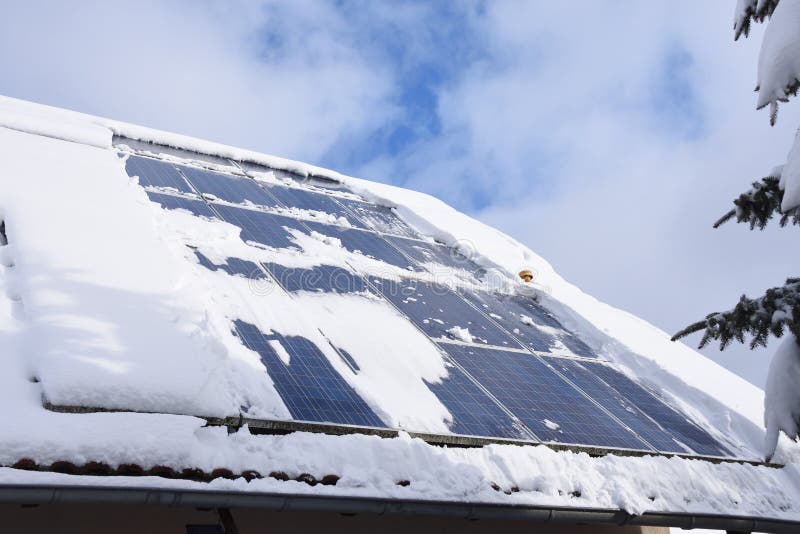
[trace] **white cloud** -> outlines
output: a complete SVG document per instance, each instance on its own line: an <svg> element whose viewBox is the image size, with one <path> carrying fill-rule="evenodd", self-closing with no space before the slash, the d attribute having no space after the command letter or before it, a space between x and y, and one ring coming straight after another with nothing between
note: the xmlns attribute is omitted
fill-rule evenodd
<svg viewBox="0 0 800 534"><path fill-rule="evenodd" d="M392 115L390 74L381 65L368 62L360 52L336 37L350 28L347 21L335 10L318 3L295 2L274 6L244 2L213 4L190 2L144 2L77 2L19 3L0 20L0 68L5 73L0 88L5 94L102 115L305 160L317 160L342 134L376 127ZM271 47L263 44L264 34L280 37Z"/></svg>

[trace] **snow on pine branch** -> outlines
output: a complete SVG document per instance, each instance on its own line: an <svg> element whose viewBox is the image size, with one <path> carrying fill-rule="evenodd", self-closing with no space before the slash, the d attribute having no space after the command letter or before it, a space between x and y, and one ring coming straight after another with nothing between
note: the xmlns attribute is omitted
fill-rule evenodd
<svg viewBox="0 0 800 534"><path fill-rule="evenodd" d="M800 431L800 380L800 345L797 338L792 334L788 334L786 338L779 346L770 364L765 391L764 414L764 422L766 430L764 448L765 460L770 461L774 455L778 442L779 434L782 430L791 439L797 442Z"/></svg>
<svg viewBox="0 0 800 534"><path fill-rule="evenodd" d="M743 34L748 38L751 22L762 22L772 14L779 0L738 0L734 20L735 41Z"/></svg>
<svg viewBox="0 0 800 534"><path fill-rule="evenodd" d="M745 336L753 336L749 347L765 346L769 335L781 337L787 327L795 336L800 337L800 278L787 279L785 286L768 289L763 297L751 299L743 295L733 309L723 312L710 314L703 320L693 324L675 334L671 339L675 341L697 331L706 330L699 345L701 349L712 340L718 340L723 351L731 341L745 342Z"/></svg>
<svg viewBox="0 0 800 534"><path fill-rule="evenodd" d="M783 227L790 223L794 225L800 225L800 209L793 209L786 212L781 212L781 204L785 193L780 186L781 173L782 167L777 167L771 174L752 184L751 188L740 195L734 202L735 208L729 211L713 224L715 229L735 217L738 223L749 223L751 231L757 227L762 231L775 214L780 214L779 225Z"/></svg>
<svg viewBox="0 0 800 534"><path fill-rule="evenodd" d="M782 0L774 9L763 38L759 58L756 90L759 94L756 107L760 109L768 105L770 106L770 120L773 126L777 118L778 102L787 102L790 96L795 96L800 86L800 30L800 0Z"/></svg>

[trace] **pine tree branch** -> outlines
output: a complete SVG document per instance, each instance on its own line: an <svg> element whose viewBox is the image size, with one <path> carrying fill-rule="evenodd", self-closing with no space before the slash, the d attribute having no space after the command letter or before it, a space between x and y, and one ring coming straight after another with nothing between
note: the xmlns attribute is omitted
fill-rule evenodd
<svg viewBox="0 0 800 534"><path fill-rule="evenodd" d="M723 351L733 340L744 344L746 337L751 336L750 349L760 346L766 346L769 335L781 338L786 328L800 338L800 278L789 278L784 286L768 289L762 297L751 299L743 295L735 307L725 312L709 314L704 320L696 322L677 333L671 338L674 341L701 330L705 331L698 348L703 348L712 340L718 340Z"/></svg>
<svg viewBox="0 0 800 534"><path fill-rule="evenodd" d="M763 230L767 224L776 214L780 215L779 225L784 228L787 224L800 225L800 207L784 213L780 212L784 193L780 186L780 176L767 176L760 181L754 182L749 190L741 194L734 202L735 208L728 212L712 225L717 228L735 216L738 223L749 223L751 231L756 228Z"/></svg>
<svg viewBox="0 0 800 534"><path fill-rule="evenodd" d="M749 0L744 7L744 9L736 15L734 23L734 41L738 40L741 35L748 37L752 22L760 23L771 16L778 4L779 0L762 0L759 5L758 0Z"/></svg>

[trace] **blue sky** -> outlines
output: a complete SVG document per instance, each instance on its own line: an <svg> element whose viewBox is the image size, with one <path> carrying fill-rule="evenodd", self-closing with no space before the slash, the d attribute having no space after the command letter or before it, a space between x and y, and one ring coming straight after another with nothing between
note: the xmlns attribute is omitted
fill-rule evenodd
<svg viewBox="0 0 800 534"><path fill-rule="evenodd" d="M641 316L668 331L734 303L743 291L754 295L796 273L800 253L792 228L755 233L734 225L715 231L709 225L740 191L784 159L800 116L792 104L783 107L778 126L770 129L766 113L754 111L754 85L760 28L745 42L732 42L732 0L653 2L631 0L583 2L490 1L340 1L161 2L21 2L7 7L0 23L0 93L231 144L326 166L346 173L428 192L521 240L550 261L564 276L596 297ZM753 352L737 347L722 354L710 348L704 353L761 386L771 350Z"/></svg>

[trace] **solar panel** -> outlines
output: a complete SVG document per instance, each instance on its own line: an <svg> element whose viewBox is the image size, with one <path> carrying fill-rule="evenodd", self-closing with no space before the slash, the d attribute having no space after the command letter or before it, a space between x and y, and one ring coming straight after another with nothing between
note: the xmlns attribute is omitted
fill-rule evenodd
<svg viewBox="0 0 800 534"><path fill-rule="evenodd" d="M350 252L355 252L403 269L415 270L415 264L398 251L379 235L365 230L351 229L308 221L303 221L307 227L325 236L333 237L340 240L343 247Z"/></svg>
<svg viewBox="0 0 800 534"><path fill-rule="evenodd" d="M655 420L679 441L688 446L698 454L713 456L731 456L731 453L708 433L683 415L670 408L655 396L638 384L620 372L610 366L597 364L591 367L592 372L632 402L643 412Z"/></svg>
<svg viewBox="0 0 800 534"><path fill-rule="evenodd" d="M626 398L599 378L593 371L605 365L560 358L547 358L548 363L554 367L587 394L624 423L656 449L663 452L687 453L686 448L681 446L669 433L651 419Z"/></svg>
<svg viewBox="0 0 800 534"><path fill-rule="evenodd" d="M176 210L180 209L189 211L196 216L211 218L215 218L215 215L204 202L198 199L194 199L173 195L157 193L152 191L146 191L150 200L159 204L165 209Z"/></svg>
<svg viewBox="0 0 800 534"><path fill-rule="evenodd" d="M585 357L597 357L589 347L569 332L551 315L530 297L519 295L512 295L467 289L460 289L461 295L505 328L530 349L543 352L564 352L564 347L577 355Z"/></svg>
<svg viewBox="0 0 800 534"><path fill-rule="evenodd" d="M220 204L214 204L214 207L224 220L241 228L241 238L247 242L254 242L277 249L297 247L289 230L296 230L304 233L308 233L301 223L295 219L278 215Z"/></svg>
<svg viewBox="0 0 800 534"><path fill-rule="evenodd" d="M324 265L318 266L308 269L288 267L274 263L266 263L265 265L277 281L289 292L303 291L337 293L343 293L364 292L368 290L367 285L362 277L338 266Z"/></svg>
<svg viewBox="0 0 800 534"><path fill-rule="evenodd" d="M271 207L277 206L278 202L264 191L253 179L241 177L235 177L193 167L179 166L180 170L200 193L206 195L211 195L221 200L237 204L249 204Z"/></svg>
<svg viewBox="0 0 800 534"><path fill-rule="evenodd" d="M160 160L135 156L129 156L125 163L127 174L132 177L138 176L140 185L163 188L171 188L186 193L192 193L193 191L189 185L178 172L174 165Z"/></svg>
<svg viewBox="0 0 800 534"><path fill-rule="evenodd" d="M526 440L530 440L531 436L502 409L458 368L451 364L447 364L448 375L438 383L427 383L429 388L445 406L452 415L452 421L449 428L452 433L462 435Z"/></svg>
<svg viewBox="0 0 800 534"><path fill-rule="evenodd" d="M425 266L427 270L437 274L436 264L449 269L463 270L471 275L470 281L477 282L483 277L486 271L458 252L453 248L438 244L392 236L386 236L386 239L405 254Z"/></svg>
<svg viewBox="0 0 800 534"><path fill-rule="evenodd" d="M386 280L373 270L372 284L349 269L331 265L294 269L274 262L261 264L231 256L220 263L195 250L199 264L211 270L261 280L272 277L289 292L303 291L337 293L372 291L376 289L447 354L448 377L426 384L451 413L450 431L459 435L556 442L590 446L685 453L687 449L707 456L732 456L725 446L695 423L610 365L585 359L540 356L525 351L596 358L594 351L530 296L495 293L463 287L454 290L443 285L414 279ZM132 155L125 162L127 172L147 188L148 198L169 210L185 210L197 216L222 219L241 228L241 239L277 249L296 248L292 231L308 234L311 230L339 240L343 248L410 271L437 273L438 268L462 270L473 281L481 279L486 271L452 248L423 240L388 207L298 187L259 184L254 180ZM278 392L295 420L375 427L386 426L347 380L347 373L361 372L354 357L342 349L335 349L342 363L330 360L317 344L304 337L264 334L255 326L237 319L234 330L244 345L258 352ZM294 218L229 204L300 208L346 217L354 228ZM322 184L322 188L343 189L343 184ZM195 190L210 197L210 204L197 197Z"/></svg>
<svg viewBox="0 0 800 534"><path fill-rule="evenodd" d="M256 263L238 258L232 257L227 258L224 264L216 264L199 251L195 250L195 254L200 264L205 267L213 271L221 270L232 276L242 276L250 279L259 280L265 279L266 276Z"/></svg>
<svg viewBox="0 0 800 534"><path fill-rule="evenodd" d="M439 344L447 353L533 432L541 440L575 444L634 449L647 449L646 445L547 367L535 355L489 348L448 344Z"/></svg>
<svg viewBox="0 0 800 534"><path fill-rule="evenodd" d="M296 336L285 336L275 333L268 335L262 333L256 326L237 319L234 332L242 341L245 346L259 354L276 389L295 420L333 423L373 427L386 427L381 420L330 363L327 358L313 342L305 338Z"/></svg>
<svg viewBox="0 0 800 534"><path fill-rule="evenodd" d="M517 342L478 311L465 302L459 295L442 285L407 279L396 281L375 278L371 279L382 294L406 315L416 325L432 338L458 338L459 334L452 331L453 328L467 329L476 342L505 347L522 348Z"/></svg>
<svg viewBox="0 0 800 534"><path fill-rule="evenodd" d="M364 222L367 227L382 233L413 238L419 238L419 234L397 216L391 208L368 203L346 198L338 198L337 200L343 205L354 215L356 219Z"/></svg>
<svg viewBox="0 0 800 534"><path fill-rule="evenodd" d="M360 227L365 226L356 220L330 195L309 190L272 184L264 184L265 189L287 207L317 211L333 215L337 217L345 217L352 225Z"/></svg>

